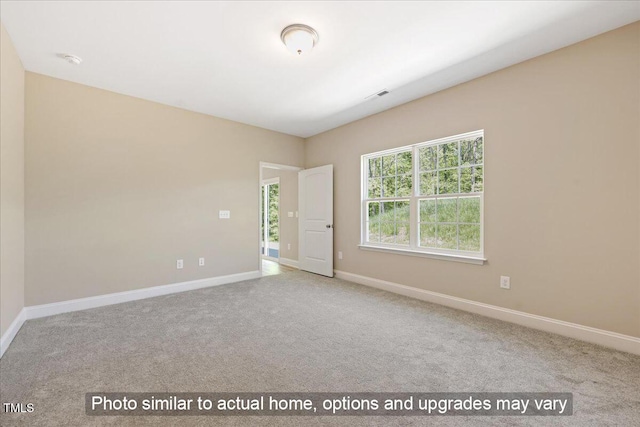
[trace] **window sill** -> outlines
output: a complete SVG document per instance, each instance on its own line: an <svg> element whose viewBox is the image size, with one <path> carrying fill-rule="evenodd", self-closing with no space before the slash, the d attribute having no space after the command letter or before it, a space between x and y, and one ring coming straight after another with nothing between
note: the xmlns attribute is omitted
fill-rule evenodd
<svg viewBox="0 0 640 427"><path fill-rule="evenodd" d="M447 254L419 251L408 249L402 249L378 246L359 244L359 248L363 250L392 253L396 254L412 256L429 258L441 260L459 262L479 265L483 265L487 260L486 258L475 257L460 255Z"/></svg>

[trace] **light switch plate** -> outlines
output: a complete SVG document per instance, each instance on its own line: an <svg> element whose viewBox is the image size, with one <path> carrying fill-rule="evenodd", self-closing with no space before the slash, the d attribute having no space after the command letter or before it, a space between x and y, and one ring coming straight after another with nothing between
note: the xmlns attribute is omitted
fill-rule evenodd
<svg viewBox="0 0 640 427"><path fill-rule="evenodd" d="M286 215L290 218L293 218L294 215L293 212L288 212L288 215Z"/></svg>
<svg viewBox="0 0 640 427"><path fill-rule="evenodd" d="M510 289L510 277L508 276L501 276L500 279L500 288L505 289Z"/></svg>
<svg viewBox="0 0 640 427"><path fill-rule="evenodd" d="M219 213L219 219L230 219L230 211L226 210L220 210Z"/></svg>

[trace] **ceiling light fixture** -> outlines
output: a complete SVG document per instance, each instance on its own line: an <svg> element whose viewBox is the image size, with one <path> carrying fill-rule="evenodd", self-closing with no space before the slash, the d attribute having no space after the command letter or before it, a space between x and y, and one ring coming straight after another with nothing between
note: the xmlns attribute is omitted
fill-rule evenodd
<svg viewBox="0 0 640 427"><path fill-rule="evenodd" d="M74 55L68 54L61 54L60 56L68 62L72 64L77 65L81 63L82 61L83 60L79 57Z"/></svg>
<svg viewBox="0 0 640 427"><path fill-rule="evenodd" d="M292 53L299 55L305 54L309 52L319 40L318 33L312 28L306 25L300 24L293 24L284 28L281 33L281 40Z"/></svg>

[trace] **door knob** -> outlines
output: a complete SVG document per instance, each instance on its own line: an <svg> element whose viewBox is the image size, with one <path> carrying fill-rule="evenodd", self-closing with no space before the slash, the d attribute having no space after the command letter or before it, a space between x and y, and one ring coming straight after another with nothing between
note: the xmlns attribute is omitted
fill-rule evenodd
<svg viewBox="0 0 640 427"><path fill-rule="evenodd" d="M328 224L327 223L326 228L331 228L334 226L330 224Z"/></svg>

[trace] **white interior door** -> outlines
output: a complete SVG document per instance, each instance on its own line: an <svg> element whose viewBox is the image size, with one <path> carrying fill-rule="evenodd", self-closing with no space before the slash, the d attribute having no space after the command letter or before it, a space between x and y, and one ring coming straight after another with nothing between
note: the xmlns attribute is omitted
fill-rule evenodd
<svg viewBox="0 0 640 427"><path fill-rule="evenodd" d="M299 202L299 269L333 278L333 164L305 170L299 172L298 198Z"/></svg>

